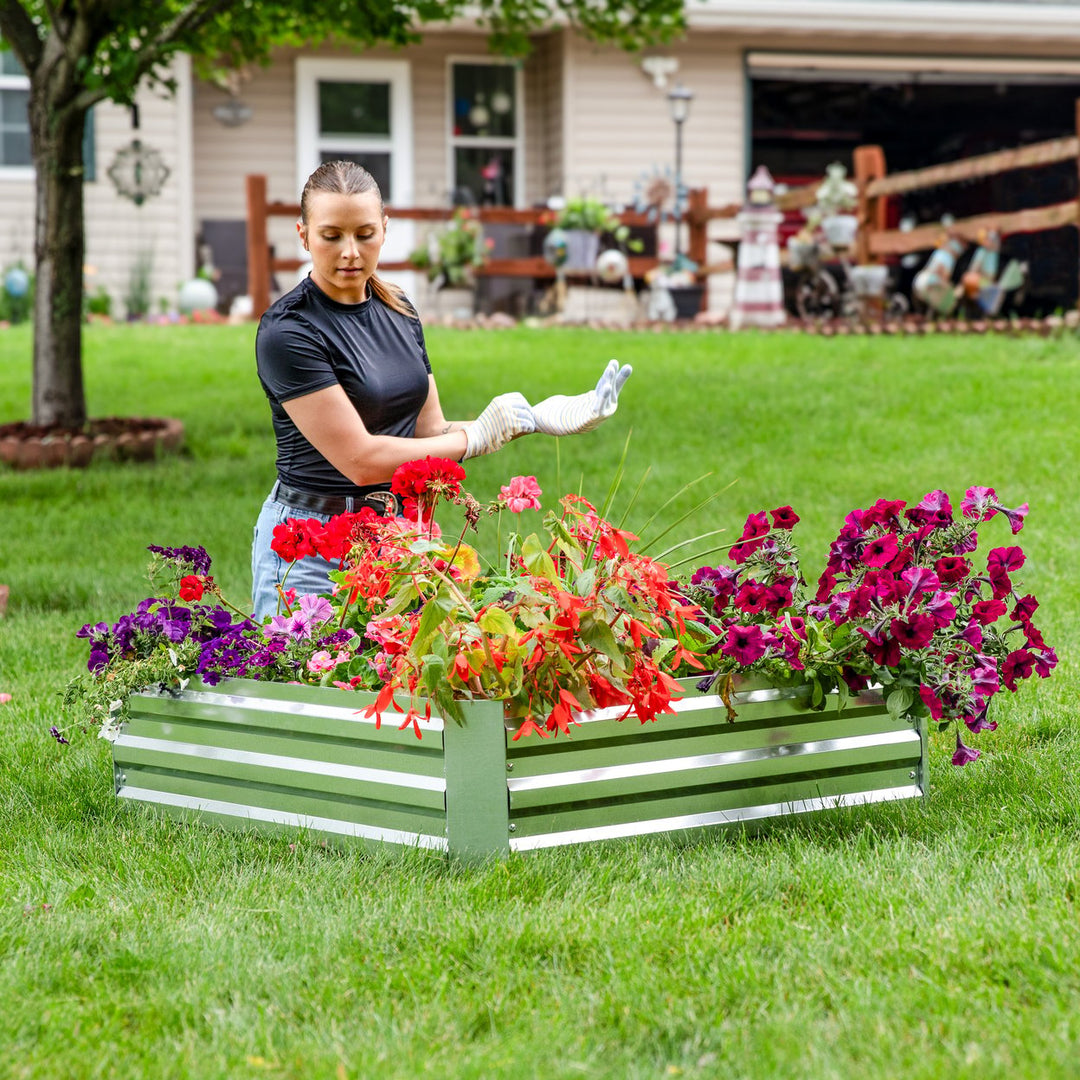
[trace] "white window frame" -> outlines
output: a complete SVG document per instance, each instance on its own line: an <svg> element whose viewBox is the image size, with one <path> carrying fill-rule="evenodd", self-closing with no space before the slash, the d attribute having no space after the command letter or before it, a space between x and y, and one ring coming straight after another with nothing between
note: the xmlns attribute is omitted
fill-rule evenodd
<svg viewBox="0 0 1080 1080"><path fill-rule="evenodd" d="M0 180L17 181L33 180L35 176L35 170L32 163L25 165L0 165ZM30 91L30 80L27 75L7 74L0 74L0 92L7 90L19 90Z"/></svg>
<svg viewBox="0 0 1080 1080"><path fill-rule="evenodd" d="M513 207L522 207L524 187L524 123L525 111L523 70L513 60L485 55L452 55L447 58L446 78L447 122L447 169L448 189L453 192L456 186L455 161L456 148L488 147L513 150L515 163L512 202ZM457 63L484 66L510 66L515 68L514 94L515 102L515 133L514 137L458 136L454 135L454 67Z"/></svg>
<svg viewBox="0 0 1080 1080"><path fill-rule="evenodd" d="M298 191L317 165L323 147L330 144L343 151L388 151L391 156L391 191L382 193L385 203L411 207L414 200L413 124L410 63L406 61L298 58L296 62L296 121ZM386 82L390 83L390 136L322 136L318 129L318 83L323 81Z"/></svg>

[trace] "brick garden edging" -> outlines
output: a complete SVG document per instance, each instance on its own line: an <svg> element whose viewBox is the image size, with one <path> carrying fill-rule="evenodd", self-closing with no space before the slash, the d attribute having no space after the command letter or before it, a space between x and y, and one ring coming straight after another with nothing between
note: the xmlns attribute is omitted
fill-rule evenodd
<svg viewBox="0 0 1080 1080"><path fill-rule="evenodd" d="M34 425L28 422L14 422L0 425L0 461L17 469L53 468L62 466L85 467L93 460L105 459L135 461L152 461L160 454L176 452L183 441L184 426L178 419L151 417L106 417L90 420L83 429L56 428Z"/></svg>

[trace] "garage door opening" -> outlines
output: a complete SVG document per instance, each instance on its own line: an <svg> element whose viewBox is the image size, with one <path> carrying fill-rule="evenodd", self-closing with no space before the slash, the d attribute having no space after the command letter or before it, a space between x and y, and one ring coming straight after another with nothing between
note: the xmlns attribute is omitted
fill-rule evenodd
<svg viewBox="0 0 1080 1080"><path fill-rule="evenodd" d="M851 169L853 148L864 143L882 145L890 174L1075 134L1080 68L1047 70L1034 61L1026 64L1036 70L1014 70L1025 63L998 61L1001 70L972 70L993 61L956 60L952 66L942 61L892 57L870 59L753 54L748 58L752 112L751 163L766 165L777 179L792 185L810 183L821 177L830 162L840 160ZM1077 198L1077 166L1068 161L909 194L889 201L890 225L907 216L920 224L996 211L1008 212ZM1029 283L1020 314L1044 314L1077 305L1078 229L1069 228L1005 238L1002 258L1018 258L1029 263Z"/></svg>

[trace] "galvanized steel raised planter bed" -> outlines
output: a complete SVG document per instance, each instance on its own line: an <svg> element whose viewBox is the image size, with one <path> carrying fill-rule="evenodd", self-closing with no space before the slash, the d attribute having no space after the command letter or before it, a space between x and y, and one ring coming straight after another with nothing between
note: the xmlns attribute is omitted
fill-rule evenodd
<svg viewBox="0 0 1080 1080"><path fill-rule="evenodd" d="M420 739L385 722L380 730L362 712L374 696L337 690L235 679L211 688L193 684L180 694L137 694L130 700L130 717L113 744L117 794L122 798L155 804L176 815L243 828L303 829L324 837L431 849L470 859L618 837L706 829L837 807L921 796L925 793L926 732L920 722L891 718L877 694L864 694L838 714L833 704L823 712L802 709L797 691L744 682L733 700L739 716L730 723L721 699L689 689L676 714L642 726L634 716L616 722L620 709L587 713L571 738L513 740L515 726L497 701L466 703L467 724L432 719Z"/></svg>

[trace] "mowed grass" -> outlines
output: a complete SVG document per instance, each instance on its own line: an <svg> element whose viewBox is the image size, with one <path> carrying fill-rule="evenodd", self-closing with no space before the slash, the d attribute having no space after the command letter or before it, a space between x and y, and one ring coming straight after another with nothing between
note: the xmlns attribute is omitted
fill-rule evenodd
<svg viewBox="0 0 1080 1080"><path fill-rule="evenodd" d="M88 327L85 372L92 415L178 415L188 430L184 455L150 465L96 464L84 472L0 473L0 578L13 593L0 633L0 739L0 1077L881 1077L1080 1077L1080 737L1076 727L1079 553L1077 543L1080 361L1076 338L813 339L795 335L594 332L585 330L429 331L429 346L447 415L471 417L495 394L516 389L532 398L587 388L611 356L635 365L616 418L591 435L559 441L525 438L493 457L468 463L469 489L486 499L514 472L535 473L549 498L574 489L601 503L624 454L626 477L614 501L617 517L649 469L627 526L639 525L675 494L659 520L675 526L658 549L719 527L736 536L747 513L791 503L808 573L815 574L846 512L883 496L916 501L929 489L993 485L1007 504L1030 503L1022 581L1043 603L1036 619L1062 660L1053 677L999 703L999 731L978 737L984 758L962 771L951 768L947 740L934 740L931 796L925 805L883 806L776 824L758 836L729 832L689 842L660 838L536 854L470 869L422 856L327 849L305 836L260 837L178 825L114 801L108 747L91 736L61 748L46 734L50 723L69 723L56 693L86 659L73 633L83 622L115 618L145 595L146 544L205 544L229 596L246 598L251 524L274 476L268 411L252 369L253 327ZM29 402L30 334L18 328L0 333L0 422L26 417ZM1015 542L1002 521L985 525L983 548ZM705 508L682 519L701 499L732 484ZM480 546L495 547L489 522Z"/></svg>

